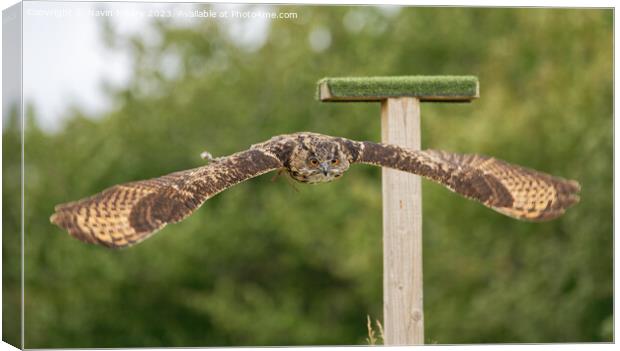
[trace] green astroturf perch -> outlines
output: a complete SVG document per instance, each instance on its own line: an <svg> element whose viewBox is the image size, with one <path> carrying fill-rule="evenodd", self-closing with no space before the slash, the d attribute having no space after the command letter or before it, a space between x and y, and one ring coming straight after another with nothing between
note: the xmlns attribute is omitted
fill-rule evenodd
<svg viewBox="0 0 620 351"><path fill-rule="evenodd" d="M423 285L422 274L422 227L421 182L419 176L383 167L382 172L383 202L383 287L384 302L383 315L385 345L411 345L424 343ZM469 102L479 97L479 84L476 76L389 76L387 77L329 77L321 79L317 85L316 97L323 102L381 102L382 142L399 145L415 150L420 150L420 102Z"/></svg>
<svg viewBox="0 0 620 351"><path fill-rule="evenodd" d="M444 102L468 102L479 97L479 89L478 78L474 76L395 76L391 77L353 77L325 78L318 81L317 96L321 101L341 101L345 102L358 101L379 101L396 97L415 97L423 102L439 101Z"/></svg>

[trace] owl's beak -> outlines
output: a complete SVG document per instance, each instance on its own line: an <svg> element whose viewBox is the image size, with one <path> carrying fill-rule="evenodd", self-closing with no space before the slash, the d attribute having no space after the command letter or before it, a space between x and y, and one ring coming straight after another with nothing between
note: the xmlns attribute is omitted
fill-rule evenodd
<svg viewBox="0 0 620 351"><path fill-rule="evenodd" d="M329 172L329 164L326 162L322 162L319 166L319 168L324 175L327 176Z"/></svg>

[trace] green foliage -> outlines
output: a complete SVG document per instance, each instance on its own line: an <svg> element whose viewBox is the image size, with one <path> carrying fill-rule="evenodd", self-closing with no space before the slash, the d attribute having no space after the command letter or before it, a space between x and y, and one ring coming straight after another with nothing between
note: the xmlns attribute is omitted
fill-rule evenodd
<svg viewBox="0 0 620 351"><path fill-rule="evenodd" d="M21 290L21 240L19 223L21 210L21 140L20 111L16 106L12 106L7 116L3 116L2 159L2 167L3 171L2 184L2 265L3 269L2 276L3 293L2 298L2 318L4 322L2 330L2 340L16 347L21 347L21 310L20 306L22 297Z"/></svg>
<svg viewBox="0 0 620 351"><path fill-rule="evenodd" d="M277 134L306 130L358 139L379 140L379 104L323 104L312 99L317 78L328 76L421 75L476 75L480 78L481 98L470 104L424 104L423 109L423 147L488 154L582 182L582 202L560 219L546 223L524 223L507 218L425 181L424 186L424 260L426 341L439 343L611 341L612 301L612 10L429 8L404 8L395 14L372 7L282 7L300 13L300 20L273 20L266 44L254 51L234 42L214 20L177 28L164 21L154 23L159 39L154 43L107 33L111 46L133 53L134 74L128 87L110 92L115 101L107 114L98 119L75 110L57 134L42 131L31 118L26 132L25 301L26 348L81 347L366 344L366 316L382 315L381 189L379 168L356 166L340 181L318 186L295 185L297 191L282 177L272 182L269 174L239 185L208 201L199 211L182 223L171 225L137 247L115 251L80 243L48 222L55 204L87 196L117 183L153 177L203 164L199 154L207 148L215 157L238 151ZM313 52L306 38L319 27L331 32L331 44L324 52ZM179 58L178 75L167 75L161 66L170 57ZM3 216L5 230L18 227L18 215ZM3 159L4 171L18 168L18 157ZM6 210L7 187L3 184Z"/></svg>
<svg viewBox="0 0 620 351"><path fill-rule="evenodd" d="M478 89L478 78L474 76L391 76L387 77L327 77L320 80L317 84L317 90L323 84L327 85L332 95L336 97L348 98L353 97L384 97L407 96L435 96L444 97L459 96L476 97Z"/></svg>

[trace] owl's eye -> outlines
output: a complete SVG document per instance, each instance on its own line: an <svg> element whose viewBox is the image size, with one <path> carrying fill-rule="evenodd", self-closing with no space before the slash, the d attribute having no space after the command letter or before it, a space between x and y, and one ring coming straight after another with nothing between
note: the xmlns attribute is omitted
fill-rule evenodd
<svg viewBox="0 0 620 351"><path fill-rule="evenodd" d="M332 159L331 162L333 165L337 165L339 162L339 160L337 159Z"/></svg>
<svg viewBox="0 0 620 351"><path fill-rule="evenodd" d="M314 166L318 165L318 163L319 163L317 159L311 159L310 161L311 165L315 165Z"/></svg>

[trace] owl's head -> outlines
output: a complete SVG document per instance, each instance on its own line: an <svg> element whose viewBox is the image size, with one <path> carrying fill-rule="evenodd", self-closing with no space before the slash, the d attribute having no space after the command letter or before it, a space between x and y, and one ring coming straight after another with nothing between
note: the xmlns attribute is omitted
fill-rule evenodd
<svg viewBox="0 0 620 351"><path fill-rule="evenodd" d="M321 142L306 144L300 144L293 153L288 170L292 178L301 182L308 183L330 182L340 177L349 168L350 163L346 156L342 151L339 143L322 141Z"/></svg>

